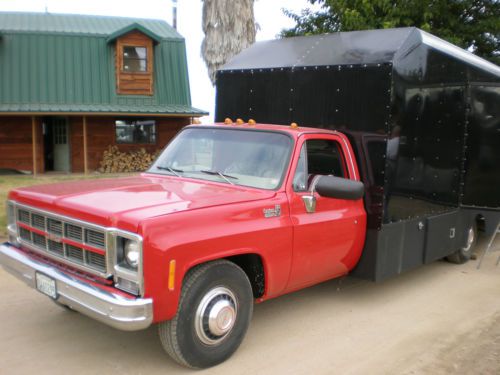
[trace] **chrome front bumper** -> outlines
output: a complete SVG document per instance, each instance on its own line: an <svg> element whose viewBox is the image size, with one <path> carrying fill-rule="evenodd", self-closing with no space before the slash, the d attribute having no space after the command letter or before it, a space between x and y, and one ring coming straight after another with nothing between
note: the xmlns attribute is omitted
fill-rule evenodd
<svg viewBox="0 0 500 375"><path fill-rule="evenodd" d="M8 272L23 281L36 290L35 273L39 272L55 280L57 292L57 302L66 305L79 312L115 328L128 331L140 330L149 327L153 320L153 299L126 298L119 294L115 294L90 284L84 282L50 265L41 262L29 256L24 252L8 243L0 244L0 265Z"/></svg>

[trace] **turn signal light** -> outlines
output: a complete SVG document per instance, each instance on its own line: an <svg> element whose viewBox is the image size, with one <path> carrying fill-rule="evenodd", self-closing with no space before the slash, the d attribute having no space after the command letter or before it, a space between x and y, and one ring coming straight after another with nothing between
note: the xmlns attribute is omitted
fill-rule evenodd
<svg viewBox="0 0 500 375"><path fill-rule="evenodd" d="M175 287L175 276L176 266L176 262L175 260L171 260L169 264L169 268L168 285L168 289L171 291L173 291Z"/></svg>

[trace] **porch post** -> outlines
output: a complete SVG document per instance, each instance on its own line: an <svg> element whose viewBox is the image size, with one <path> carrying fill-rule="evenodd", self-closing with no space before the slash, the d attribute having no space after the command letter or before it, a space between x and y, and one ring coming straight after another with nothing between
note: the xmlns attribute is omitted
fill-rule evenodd
<svg viewBox="0 0 500 375"><path fill-rule="evenodd" d="M31 119L32 125L32 147L33 167L33 176L37 176L37 152L36 125L36 117L32 115Z"/></svg>
<svg viewBox="0 0 500 375"><path fill-rule="evenodd" d="M87 145L87 120L86 116L83 116L83 143L84 169L84 173L87 174L88 174L88 164Z"/></svg>

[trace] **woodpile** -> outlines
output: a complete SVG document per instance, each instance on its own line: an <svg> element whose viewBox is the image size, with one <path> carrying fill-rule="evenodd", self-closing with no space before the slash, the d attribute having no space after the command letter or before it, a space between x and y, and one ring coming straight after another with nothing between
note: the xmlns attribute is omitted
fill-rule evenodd
<svg viewBox="0 0 500 375"><path fill-rule="evenodd" d="M109 146L107 150L104 151L102 159L100 163L100 167L99 171L103 173L139 172L144 171L149 168L149 167L156 158L161 150L159 150L152 154L148 153L143 147L137 151L125 152L120 152L117 146Z"/></svg>

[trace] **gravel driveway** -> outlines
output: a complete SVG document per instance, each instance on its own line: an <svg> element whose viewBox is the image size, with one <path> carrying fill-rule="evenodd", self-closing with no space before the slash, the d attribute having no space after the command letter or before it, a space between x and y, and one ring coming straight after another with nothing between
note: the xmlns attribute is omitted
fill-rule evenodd
<svg viewBox="0 0 500 375"><path fill-rule="evenodd" d="M379 284L348 278L327 282L256 306L248 336L234 356L223 365L201 372L205 374L481 374L500 374L500 267L494 267L500 251L500 238L493 252L486 258L480 270L476 270L477 260L460 266L438 261ZM0 374L184 374L193 372L175 365L162 351L155 327L139 332L121 332L103 325L77 313L68 312L52 303L49 299L28 288L0 269ZM479 245L486 246L484 238Z"/></svg>

